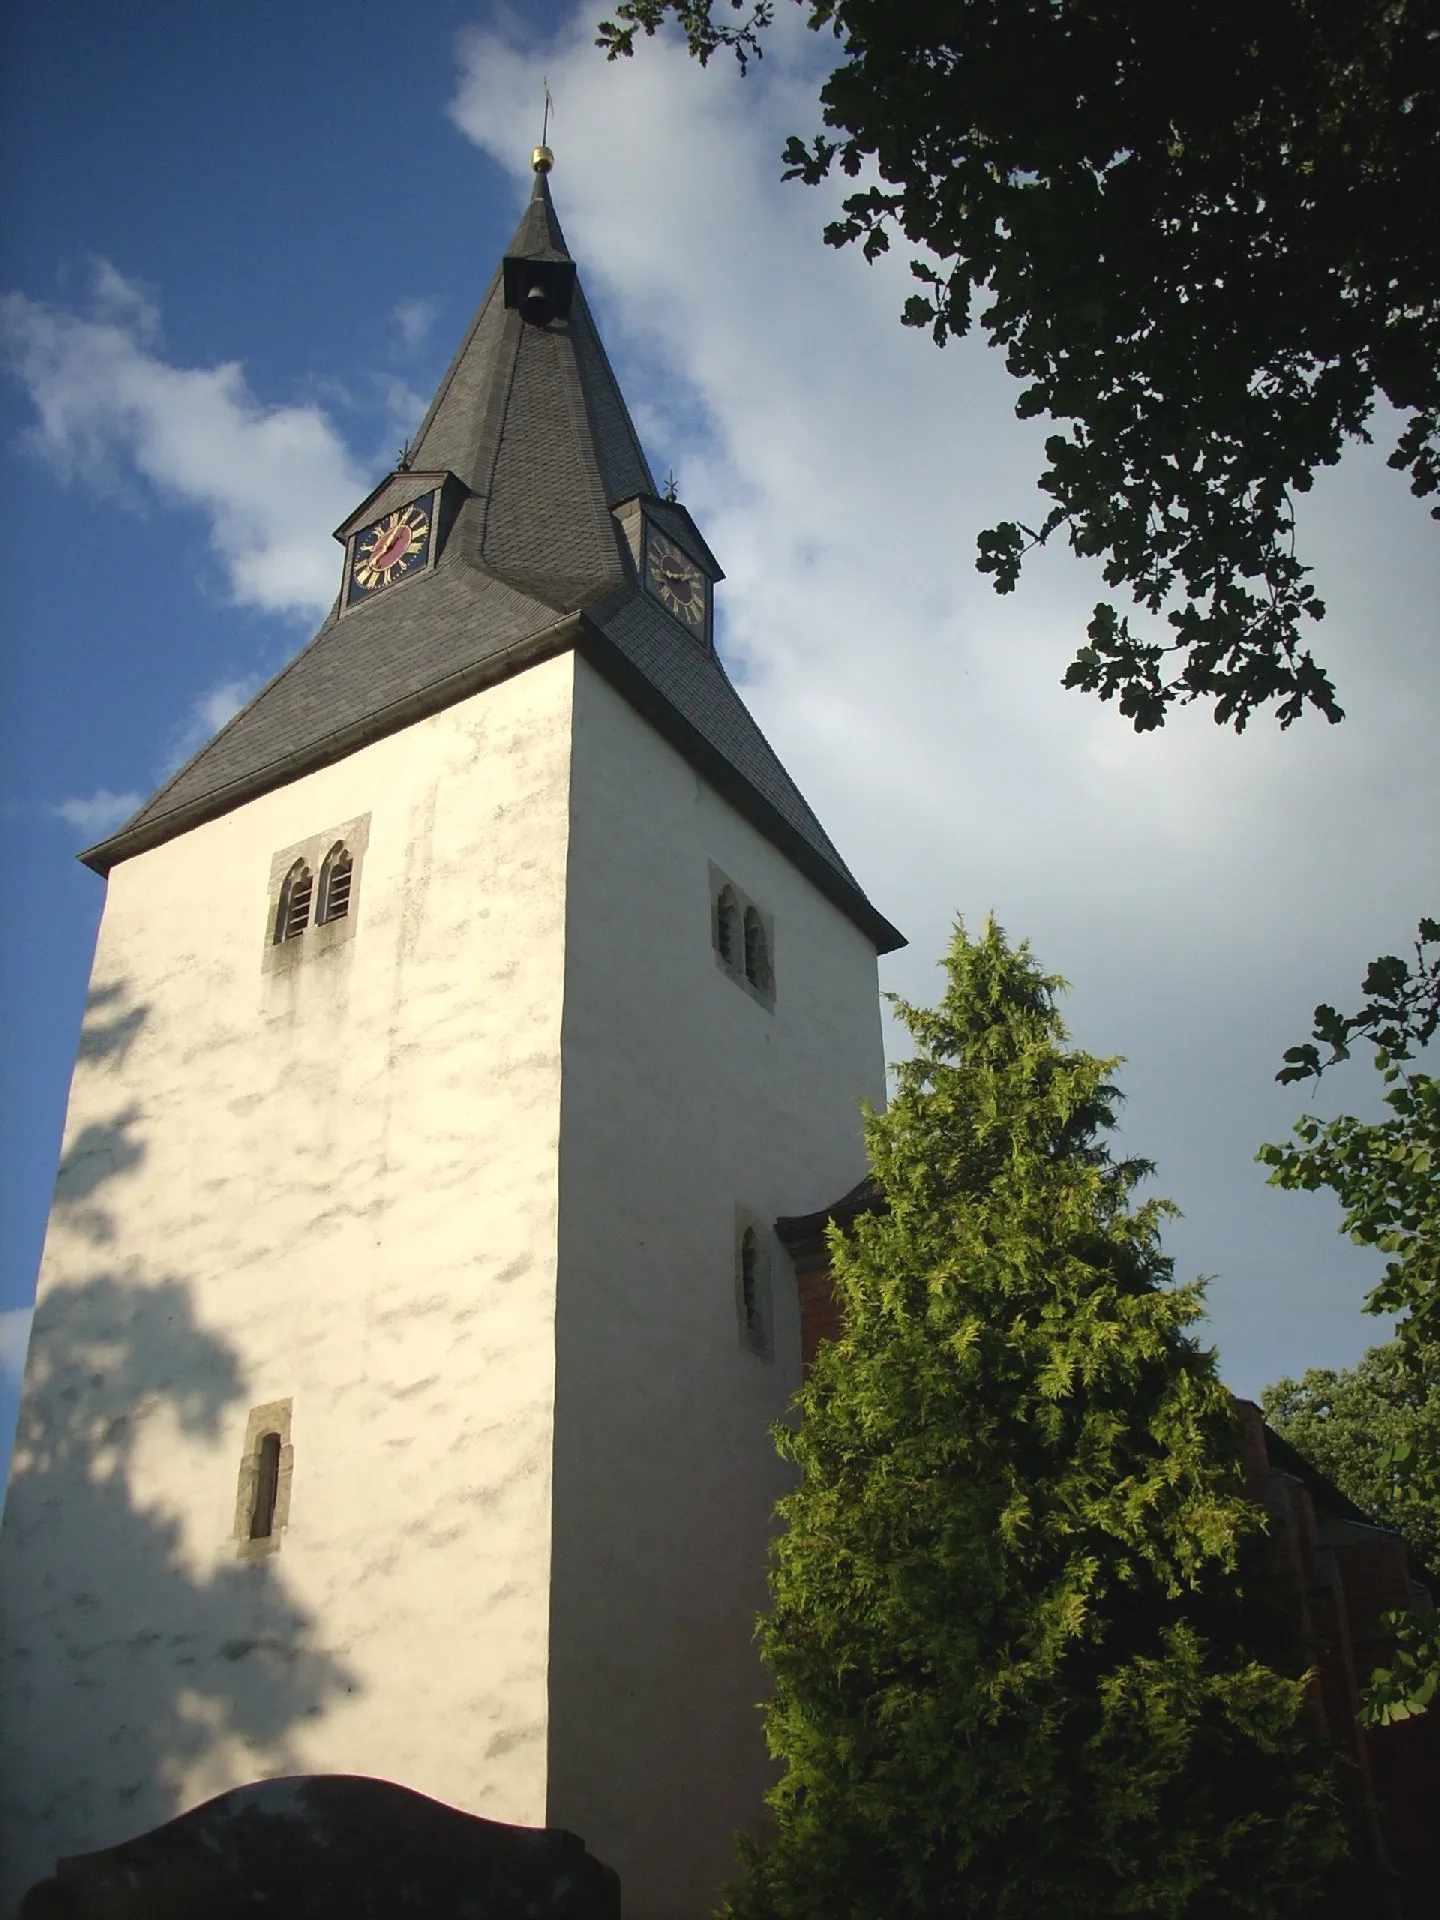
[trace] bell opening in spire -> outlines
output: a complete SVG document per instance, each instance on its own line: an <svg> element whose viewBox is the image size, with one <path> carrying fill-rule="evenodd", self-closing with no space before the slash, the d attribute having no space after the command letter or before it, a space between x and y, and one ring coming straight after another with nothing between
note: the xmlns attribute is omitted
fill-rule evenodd
<svg viewBox="0 0 1440 1920"><path fill-rule="evenodd" d="M510 255L503 262L505 307L517 310L527 323L538 326L569 318L576 277L575 263L568 259L539 259Z"/></svg>

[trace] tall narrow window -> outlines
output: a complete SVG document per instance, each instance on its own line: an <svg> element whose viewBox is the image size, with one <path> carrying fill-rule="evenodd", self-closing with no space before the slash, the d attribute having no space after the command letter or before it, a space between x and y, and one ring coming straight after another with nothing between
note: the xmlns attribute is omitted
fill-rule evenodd
<svg viewBox="0 0 1440 1920"><path fill-rule="evenodd" d="M772 984L767 940L764 925L757 909L752 906L747 908L744 917L744 969L747 982L762 993L768 992Z"/></svg>
<svg viewBox="0 0 1440 1920"><path fill-rule="evenodd" d="M747 1228L743 1234L741 1252L741 1306L746 1338L752 1344L759 1344L763 1337L760 1296L761 1270L758 1238L753 1229Z"/></svg>
<svg viewBox="0 0 1440 1920"><path fill-rule="evenodd" d="M261 1434L256 1451L254 1492L249 1527L250 1540L270 1539L274 1530L282 1443L280 1433L271 1431Z"/></svg>
<svg viewBox="0 0 1440 1920"><path fill-rule="evenodd" d="M257 1563L280 1551L289 1521L294 1459L292 1440L292 1401L286 1397L251 1408L247 1419L236 1490L234 1533L240 1561Z"/></svg>
<svg viewBox="0 0 1440 1920"><path fill-rule="evenodd" d="M337 842L330 850L321 868L316 916L316 924L325 924L345 918L349 914L354 860L344 842Z"/></svg>
<svg viewBox="0 0 1440 1920"><path fill-rule="evenodd" d="M727 966L737 966L739 959L740 933L740 916L737 896L728 885L721 889L716 902L716 946L721 959Z"/></svg>
<svg viewBox="0 0 1440 1920"><path fill-rule="evenodd" d="M737 1208L734 1260L735 1304L740 1348L759 1359L770 1360L772 1346L772 1318L771 1285L767 1250L761 1227L754 1217Z"/></svg>
<svg viewBox="0 0 1440 1920"><path fill-rule="evenodd" d="M309 923L313 892L313 874L304 860L297 860L286 875L280 891L273 936L274 944L302 936Z"/></svg>

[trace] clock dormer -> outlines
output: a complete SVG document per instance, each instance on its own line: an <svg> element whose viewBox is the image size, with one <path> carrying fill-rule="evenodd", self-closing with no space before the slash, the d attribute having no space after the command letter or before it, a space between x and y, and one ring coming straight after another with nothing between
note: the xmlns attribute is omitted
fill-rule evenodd
<svg viewBox="0 0 1440 1920"><path fill-rule="evenodd" d="M342 613L401 583L428 574L435 566L445 536L466 490L454 474L447 471L419 472L402 468L389 476L334 533L346 550L341 596Z"/></svg>
<svg viewBox="0 0 1440 1920"><path fill-rule="evenodd" d="M613 509L627 540L641 587L688 634L713 650L713 586L725 576L687 511L678 501L642 494Z"/></svg>

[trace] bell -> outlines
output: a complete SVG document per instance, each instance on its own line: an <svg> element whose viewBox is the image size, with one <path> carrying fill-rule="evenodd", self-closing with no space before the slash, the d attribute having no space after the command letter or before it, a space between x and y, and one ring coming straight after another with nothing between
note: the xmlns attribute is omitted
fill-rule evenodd
<svg viewBox="0 0 1440 1920"><path fill-rule="evenodd" d="M530 287L521 300L520 309L523 319L533 325L544 326L553 315L549 296L545 288L537 283Z"/></svg>

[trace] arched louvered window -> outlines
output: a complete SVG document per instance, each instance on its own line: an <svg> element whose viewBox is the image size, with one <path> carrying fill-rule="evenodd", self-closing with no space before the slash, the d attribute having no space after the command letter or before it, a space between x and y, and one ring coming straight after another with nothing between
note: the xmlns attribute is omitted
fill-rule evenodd
<svg viewBox="0 0 1440 1920"><path fill-rule="evenodd" d="M250 1519L249 1536L251 1540L268 1539L273 1535L279 1486L279 1477L282 1441L279 1433L271 1431L261 1435L256 1449L254 1493Z"/></svg>
<svg viewBox="0 0 1440 1920"><path fill-rule="evenodd" d="M753 1228L745 1228L741 1245L741 1308L744 1332L747 1342L757 1346L763 1343L764 1334L761 1299L761 1256L758 1238Z"/></svg>
<svg viewBox="0 0 1440 1920"><path fill-rule="evenodd" d="M297 860L286 875L281 887L274 927L273 939L276 944L302 936L309 923L314 887L312 871L304 860Z"/></svg>
<svg viewBox="0 0 1440 1920"><path fill-rule="evenodd" d="M750 994L765 1010L773 1012L776 991L774 961L774 921L754 904L747 893L712 864L710 870L712 940L720 967L734 984Z"/></svg>
<svg viewBox="0 0 1440 1920"><path fill-rule="evenodd" d="M769 992L772 982L768 945L764 924L758 911L753 906L747 908L744 917L744 968L746 980L760 992Z"/></svg>
<svg viewBox="0 0 1440 1920"><path fill-rule="evenodd" d="M727 966L738 966L740 959L741 932L739 903L734 890L726 884L718 894L716 906L716 945L721 959Z"/></svg>
<svg viewBox="0 0 1440 1920"><path fill-rule="evenodd" d="M349 914L353 873L353 857L344 842L337 842L330 850L321 868L316 916L316 924L325 924L345 918Z"/></svg>

